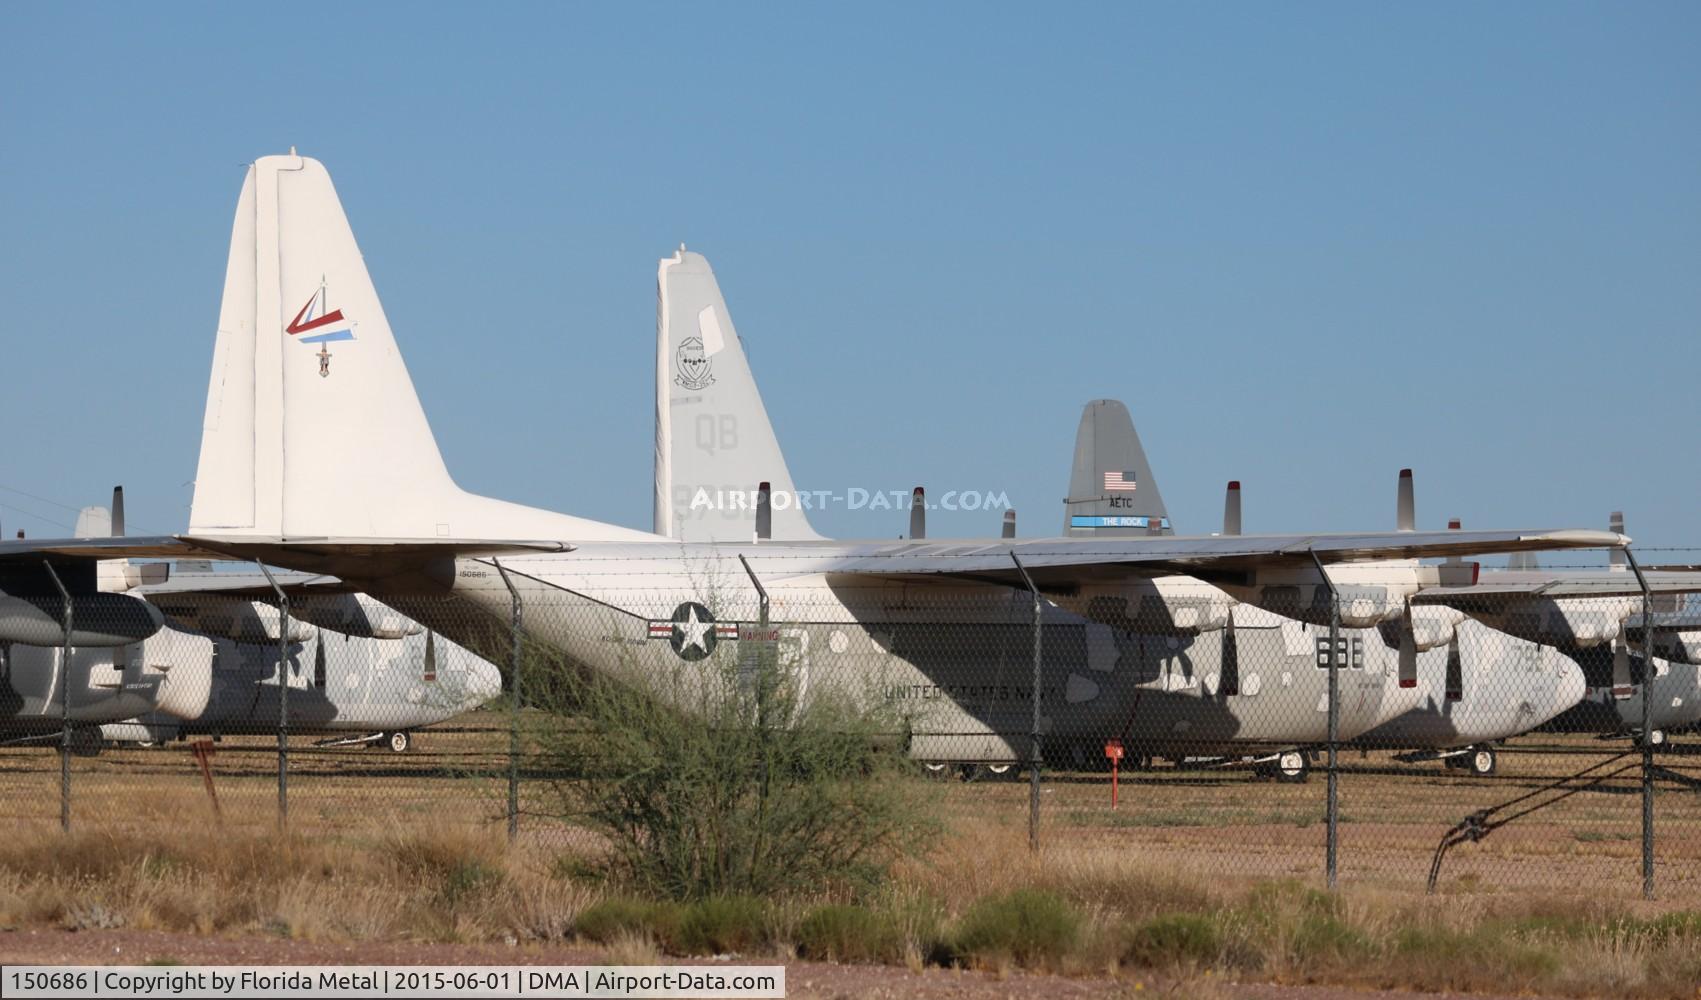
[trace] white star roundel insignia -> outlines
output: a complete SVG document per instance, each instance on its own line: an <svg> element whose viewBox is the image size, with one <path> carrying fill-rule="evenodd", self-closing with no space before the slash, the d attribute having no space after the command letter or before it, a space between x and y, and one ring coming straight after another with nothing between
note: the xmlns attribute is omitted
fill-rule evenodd
<svg viewBox="0 0 1701 1000"><path fill-rule="evenodd" d="M696 661L707 657L713 653L717 640L714 615L703 605L695 602L686 602L677 607L671 617L673 625L670 641L671 647L676 654L687 661Z"/></svg>

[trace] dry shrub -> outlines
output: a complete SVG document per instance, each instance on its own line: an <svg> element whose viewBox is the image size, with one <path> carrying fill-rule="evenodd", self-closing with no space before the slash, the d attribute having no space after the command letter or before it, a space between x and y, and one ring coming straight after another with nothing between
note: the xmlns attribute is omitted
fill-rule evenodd
<svg viewBox="0 0 1701 1000"><path fill-rule="evenodd" d="M1079 911L1055 895L1035 890L1023 889L979 901L967 910L959 922L951 939L954 951L969 964L985 966L1009 960L1025 967L1058 968L1082 940L1083 919Z"/></svg>
<svg viewBox="0 0 1701 1000"><path fill-rule="evenodd" d="M798 924L792 936L801 957L812 959L840 962L900 964L905 957L905 936L894 914L851 905L827 904L811 910Z"/></svg>
<svg viewBox="0 0 1701 1000"><path fill-rule="evenodd" d="M542 710L533 733L537 769L550 775L550 798L558 814L597 833L610 848L602 864L623 888L647 897L686 901L743 896L794 896L835 891L867 891L885 879L893 862L911 852L936 825L920 785L907 779L908 764L885 736L901 727L886 711L842 692L811 687L776 657L753 646L756 656L723 648L699 662L678 661L669 673L641 681L562 669L536 671L554 679L532 704Z"/></svg>

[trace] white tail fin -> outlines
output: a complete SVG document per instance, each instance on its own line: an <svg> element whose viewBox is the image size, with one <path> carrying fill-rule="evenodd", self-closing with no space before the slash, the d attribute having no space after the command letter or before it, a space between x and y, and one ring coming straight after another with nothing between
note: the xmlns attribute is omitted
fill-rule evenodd
<svg viewBox="0 0 1701 1000"><path fill-rule="evenodd" d="M624 529L468 494L456 487L445 466L327 171L318 161L293 155L261 157L249 170L239 200L232 236L190 522L191 534L387 538L553 539L650 536Z"/></svg>
<svg viewBox="0 0 1701 1000"><path fill-rule="evenodd" d="M810 540L820 537L811 529L713 273L704 256L682 250L660 262L658 278L654 532L689 541L750 541L756 530L756 498L760 483L771 484L771 538L778 540Z"/></svg>

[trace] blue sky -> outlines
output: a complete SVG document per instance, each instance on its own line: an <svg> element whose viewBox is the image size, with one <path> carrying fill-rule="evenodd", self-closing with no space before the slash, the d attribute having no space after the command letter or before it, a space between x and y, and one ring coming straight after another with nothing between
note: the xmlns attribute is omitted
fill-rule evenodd
<svg viewBox="0 0 1701 1000"><path fill-rule="evenodd" d="M1420 525L1596 526L1620 506L1642 545L1701 544L1695 513L1701 299L1701 6L1540 4L1236 5L553 5L9 6L0 51L0 317L6 389L0 393L0 522L42 536L75 514L13 490L72 505L97 502L122 481L137 528L184 528L230 226L245 162L295 145L330 168L451 469L467 489L605 520L649 525L655 260L683 241L713 261L801 489L1001 489L1018 508L1023 535L1056 533L1079 407L1092 397L1122 398L1133 412L1174 517L1184 531L1215 528L1225 479L1244 480L1248 531L1391 527L1396 469L1417 468ZM827 533L867 538L903 532L902 513L833 511L817 523ZM938 513L932 535L989 535L998 514Z"/></svg>

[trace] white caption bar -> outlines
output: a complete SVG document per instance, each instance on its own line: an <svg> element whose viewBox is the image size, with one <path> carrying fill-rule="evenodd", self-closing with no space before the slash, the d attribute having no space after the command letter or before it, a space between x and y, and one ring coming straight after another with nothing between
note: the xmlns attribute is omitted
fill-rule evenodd
<svg viewBox="0 0 1701 1000"><path fill-rule="evenodd" d="M11 998L109 997L114 998L298 998L333 996L356 998L424 997L675 998L782 998L786 996L784 966L140 966L120 967L0 965L0 996Z"/></svg>

